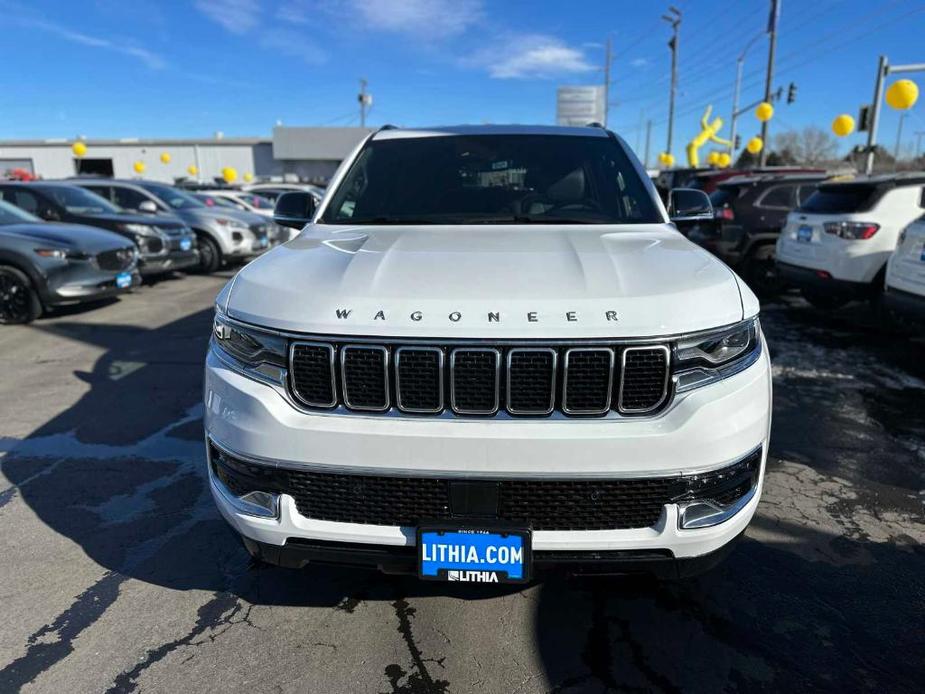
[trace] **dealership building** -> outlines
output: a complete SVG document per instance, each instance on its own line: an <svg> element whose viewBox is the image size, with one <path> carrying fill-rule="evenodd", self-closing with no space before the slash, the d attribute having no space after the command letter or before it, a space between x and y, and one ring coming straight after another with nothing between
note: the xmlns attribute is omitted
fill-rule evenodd
<svg viewBox="0 0 925 694"><path fill-rule="evenodd" d="M341 162L372 129L351 127L298 127L276 126L271 137L225 137L220 133L209 139L150 139L128 138L109 140L85 139L86 153L78 158L71 149L75 140L56 139L42 140L0 140L0 177L8 176L16 169L46 179L60 179L82 174L90 174L128 178L139 177L134 165L140 161L144 166L142 178L167 182L190 177L189 166L196 166L198 180L209 181L221 178L223 168L233 167L241 178L250 173L255 179L327 181Z"/></svg>

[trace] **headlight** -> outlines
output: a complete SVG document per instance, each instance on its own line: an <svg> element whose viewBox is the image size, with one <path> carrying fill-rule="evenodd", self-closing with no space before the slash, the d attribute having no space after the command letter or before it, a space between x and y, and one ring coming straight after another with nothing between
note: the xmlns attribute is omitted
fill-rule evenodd
<svg viewBox="0 0 925 694"><path fill-rule="evenodd" d="M244 326L227 318L221 311L217 309L213 325L213 344L224 355L231 358L230 365L240 372L252 377L284 385L287 362L287 342L285 338Z"/></svg>
<svg viewBox="0 0 925 694"><path fill-rule="evenodd" d="M61 260L87 260L90 256L85 253L78 251L54 248L37 248L33 251L42 258L51 258Z"/></svg>
<svg viewBox="0 0 925 694"><path fill-rule="evenodd" d="M730 328L700 334L679 340L675 348L675 389L678 393L715 382L736 374L756 361L761 352L760 326L757 318L751 318Z"/></svg>
<svg viewBox="0 0 925 694"><path fill-rule="evenodd" d="M216 220L220 225L238 229L248 229L248 225L236 219L224 218L217 218Z"/></svg>
<svg viewBox="0 0 925 694"><path fill-rule="evenodd" d="M149 225L132 223L120 224L120 228L125 231L132 233L149 236L155 235L159 235L156 229Z"/></svg>

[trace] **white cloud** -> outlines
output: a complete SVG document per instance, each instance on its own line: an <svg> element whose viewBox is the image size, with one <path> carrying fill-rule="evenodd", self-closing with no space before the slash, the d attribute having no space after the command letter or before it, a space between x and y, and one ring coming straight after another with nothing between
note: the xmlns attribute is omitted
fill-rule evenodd
<svg viewBox="0 0 925 694"><path fill-rule="evenodd" d="M594 71L597 67L589 63L583 51L568 45L556 37L538 34L508 35L495 38L492 46L478 52L470 58L463 61L467 65L481 68L487 70L490 76L497 79L523 79L560 77Z"/></svg>
<svg viewBox="0 0 925 694"><path fill-rule="evenodd" d="M398 33L413 34L424 40L460 34L481 18L483 10L483 0L346 0L345 4L347 9L354 14L370 29Z"/></svg>
<svg viewBox="0 0 925 694"><path fill-rule="evenodd" d="M648 59L640 57L641 58L636 58L631 61L630 65L635 68L640 68L647 67L650 63Z"/></svg>
<svg viewBox="0 0 925 694"><path fill-rule="evenodd" d="M146 64L149 68L158 70L166 67L166 61L159 55L141 46L119 42L90 35L70 29L64 26L42 20L26 18L19 18L17 22L23 26L34 28L54 35L67 41L81 45L115 52L135 58Z"/></svg>
<svg viewBox="0 0 925 694"><path fill-rule="evenodd" d="M260 36L259 42L262 48L275 51L281 54L299 59L311 65L319 65L325 63L328 58L327 53L317 46L306 39L304 33L283 29L264 31Z"/></svg>
<svg viewBox="0 0 925 694"><path fill-rule="evenodd" d="M257 0L196 0L195 5L197 9L207 17L218 24L231 33L240 34L246 33L255 27L259 21L261 8Z"/></svg>

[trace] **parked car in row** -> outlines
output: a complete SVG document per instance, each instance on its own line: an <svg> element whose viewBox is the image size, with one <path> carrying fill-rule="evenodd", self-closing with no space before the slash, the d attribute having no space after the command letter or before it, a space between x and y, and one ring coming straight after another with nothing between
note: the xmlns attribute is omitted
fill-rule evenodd
<svg viewBox="0 0 925 694"><path fill-rule="evenodd" d="M811 304L824 309L836 308L853 299L873 298L881 293L884 286L887 262L896 248L901 231L922 214L925 172L883 175L823 183L798 209L790 214L776 247L778 270L785 281L798 287Z"/></svg>
<svg viewBox="0 0 925 694"><path fill-rule="evenodd" d="M309 191L318 203L324 197L324 189L308 184L272 183L255 183L246 185L241 189L247 192L255 193L273 202L277 200L279 196L286 192L299 191Z"/></svg>
<svg viewBox="0 0 925 694"><path fill-rule="evenodd" d="M126 180L86 178L75 179L73 183L96 193L122 208L151 216L164 217L178 217L195 232L199 250L199 269L204 272L214 272L232 260L248 260L262 253L270 247L270 232L276 226L259 216L237 210L210 208L190 193L166 184L140 180Z"/></svg>
<svg viewBox="0 0 925 694"><path fill-rule="evenodd" d="M714 210L714 220L696 224L687 236L690 240L709 250L735 270L760 295L768 296L781 288L775 266L775 245L790 212L806 201L825 177L823 173L795 173L791 174L770 174L734 177L724 182L710 195Z"/></svg>
<svg viewBox="0 0 925 694"><path fill-rule="evenodd" d="M137 269L138 254L135 245L121 235L84 225L47 223L9 203L0 201L0 324L23 324L36 319L45 309L62 305L98 300L127 291L141 281Z"/></svg>
<svg viewBox="0 0 925 694"><path fill-rule="evenodd" d="M186 224L172 215L154 220L149 216L129 213L90 191L77 186L59 182L35 182L21 183L5 181L0 183L0 198L35 216L48 221L81 224L109 230L131 240L139 248L139 272L144 276L156 275L196 266L199 262L195 236Z"/></svg>
<svg viewBox="0 0 925 694"><path fill-rule="evenodd" d="M219 189L213 190L198 191L196 196L208 204L210 199L214 205L224 206L248 212L272 219L274 206L271 200L259 194L232 189Z"/></svg>
<svg viewBox="0 0 925 694"><path fill-rule="evenodd" d="M925 214L904 229L900 235L898 246L888 261L885 279L885 292L884 297L886 307L898 316L925 325ZM922 206L925 207L925 192L923 192Z"/></svg>

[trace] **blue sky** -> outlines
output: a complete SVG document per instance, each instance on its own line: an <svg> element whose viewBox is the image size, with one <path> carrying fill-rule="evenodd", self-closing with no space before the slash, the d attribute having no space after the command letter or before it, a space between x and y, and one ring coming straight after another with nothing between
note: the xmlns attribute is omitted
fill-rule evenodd
<svg viewBox="0 0 925 694"><path fill-rule="evenodd" d="M208 136L219 130L228 135L268 135L276 121L289 125L356 125L358 77L367 77L374 102L368 122L408 125L494 122L553 123L556 85L600 82L604 41L611 36L615 53L610 124L633 146L644 144L642 121L654 120L652 153L664 147L669 70L668 25L659 18L669 2L614 0L555 1L423 0L0 0L0 25L4 35L3 87L0 91L0 138ZM797 103L778 107L772 130L815 124L828 128L834 116L870 101L878 54L886 53L893 64L925 61L925 3L921 0L782 0L776 84L798 83ZM705 106L710 103L728 121L736 57L747 42L766 28L769 0L674 0L683 13L675 153L679 160ZM768 41L762 35L745 58L744 104L761 96ZM916 131L925 131L925 97L904 121L905 147L914 147ZM879 141L893 148L899 115L886 108ZM757 131L757 120L745 115L738 131L746 138ZM863 140L857 133L841 142L844 149ZM925 72L912 78L925 90Z"/></svg>

